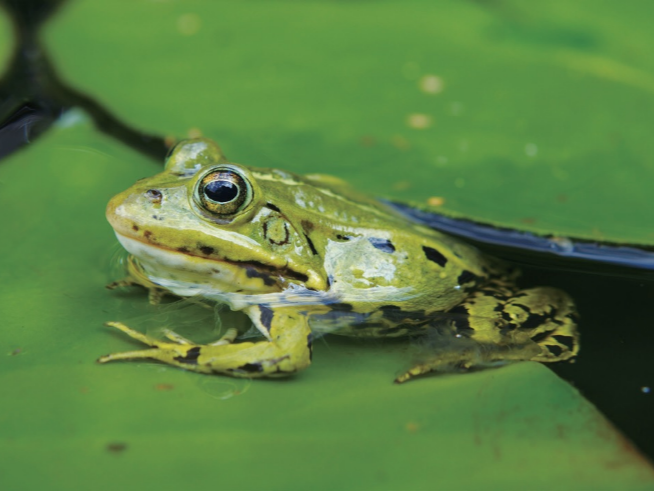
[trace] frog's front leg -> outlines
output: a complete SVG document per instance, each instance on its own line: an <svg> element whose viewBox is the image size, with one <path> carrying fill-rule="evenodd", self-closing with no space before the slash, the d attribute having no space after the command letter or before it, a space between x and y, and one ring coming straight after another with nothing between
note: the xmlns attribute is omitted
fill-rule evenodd
<svg viewBox="0 0 654 491"><path fill-rule="evenodd" d="M102 363L119 360L152 359L182 368L208 374L225 374L237 377L253 378L258 377L277 377L291 374L309 366L311 361L312 337L306 316L289 307L267 311L266 326L269 330L269 340L254 342L231 343L233 337L231 332L220 341L209 345L197 345L171 332L165 335L174 342L158 340L133 330L120 323L113 322L108 324L121 330L130 336L150 346L150 349L106 355L97 360Z"/></svg>
<svg viewBox="0 0 654 491"><path fill-rule="evenodd" d="M153 305L159 304L164 296L169 295L175 296L169 291L154 283L147 277L138 264L133 256L129 255L127 259L127 276L121 280L115 281L107 285L106 288L110 290L121 287L139 286L145 288L148 292L149 303Z"/></svg>

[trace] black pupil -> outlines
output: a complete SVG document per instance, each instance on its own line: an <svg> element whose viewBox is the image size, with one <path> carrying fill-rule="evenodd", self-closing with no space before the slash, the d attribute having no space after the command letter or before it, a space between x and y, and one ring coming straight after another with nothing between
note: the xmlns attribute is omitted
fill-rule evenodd
<svg viewBox="0 0 654 491"><path fill-rule="evenodd" d="M204 191L205 195L214 202L221 203L227 203L232 201L238 196L239 190L237 186L230 181L222 180L217 180L209 183L205 186Z"/></svg>

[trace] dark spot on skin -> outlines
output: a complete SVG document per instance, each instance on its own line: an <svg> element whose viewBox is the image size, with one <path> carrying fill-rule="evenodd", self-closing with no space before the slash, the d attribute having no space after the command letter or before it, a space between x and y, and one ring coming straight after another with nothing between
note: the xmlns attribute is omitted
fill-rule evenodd
<svg viewBox="0 0 654 491"><path fill-rule="evenodd" d="M331 309L336 311L345 312L349 312L353 310L353 306L351 304L345 303L335 303L330 305Z"/></svg>
<svg viewBox="0 0 654 491"><path fill-rule="evenodd" d="M207 246L200 246L199 249L202 253L206 255L210 255L214 253L214 248Z"/></svg>
<svg viewBox="0 0 654 491"><path fill-rule="evenodd" d="M268 271L271 275L289 278L297 280L301 282L305 282L309 279L307 275L287 268L276 268L257 261L244 261L230 260L229 258L225 258L226 261L245 266L243 267L251 266L261 271Z"/></svg>
<svg viewBox="0 0 654 491"><path fill-rule="evenodd" d="M137 231L139 231L139 227L138 226L134 224L132 227L132 230Z"/></svg>
<svg viewBox="0 0 654 491"><path fill-rule="evenodd" d="M495 299L502 301L506 301L509 297L492 290L479 290L486 293ZM501 304L497 304L499 305L495 307L495 310L499 311L503 309L505 305Z"/></svg>
<svg viewBox="0 0 654 491"><path fill-rule="evenodd" d="M558 357L563 351L564 350L560 347L555 345L547 345L545 346L553 355Z"/></svg>
<svg viewBox="0 0 654 491"><path fill-rule="evenodd" d="M532 329L541 326L548 321L548 316L537 314L530 314L526 320L520 325L520 329ZM546 335L549 336L550 332Z"/></svg>
<svg viewBox="0 0 654 491"><path fill-rule="evenodd" d="M392 253L396 250L394 246L390 240L380 238L370 237L368 239L371 244L377 249L383 252L388 253Z"/></svg>
<svg viewBox="0 0 654 491"><path fill-rule="evenodd" d="M152 215L152 218L156 220L163 221L164 219L165 218L156 215Z"/></svg>
<svg viewBox="0 0 654 491"><path fill-rule="evenodd" d="M402 312L402 310L399 306L393 305L384 305L379 308L383 313L383 317L386 318L392 319L396 319L398 315Z"/></svg>
<svg viewBox="0 0 654 491"><path fill-rule="evenodd" d="M310 234L314 229L315 227L313 223L307 220L302 220L301 223L301 225L306 234Z"/></svg>
<svg viewBox="0 0 654 491"><path fill-rule="evenodd" d="M544 332L537 334L531 338L534 342L538 343L549 337L551 334L551 332L549 331L545 331L547 332Z"/></svg>
<svg viewBox="0 0 654 491"><path fill-rule="evenodd" d="M266 286L271 286L276 284L276 282L269 274L261 272L253 267L247 266L245 268L246 276L249 278L260 278Z"/></svg>
<svg viewBox="0 0 654 491"><path fill-rule="evenodd" d="M263 326L270 332L273 316L274 314L271 308L267 306L262 304L263 305L259 305L260 315L260 320Z"/></svg>
<svg viewBox="0 0 654 491"><path fill-rule="evenodd" d="M245 261L233 260L226 257L225 261L235 264L239 264L246 268L249 266L258 270L267 272L272 276L290 278L301 282L305 282L309 279L307 275L287 268L278 268L256 261Z"/></svg>
<svg viewBox="0 0 654 491"><path fill-rule="evenodd" d="M505 326L508 329L514 329L517 327L514 323L514 319L512 317L508 312L504 311L501 315L502 319L506 321L509 324Z"/></svg>
<svg viewBox="0 0 654 491"><path fill-rule="evenodd" d="M185 254L190 252L188 248L182 246L182 247L177 248L177 251Z"/></svg>
<svg viewBox="0 0 654 491"><path fill-rule="evenodd" d="M523 304L515 303L513 305L522 309L526 312L531 313L531 309L527 306Z"/></svg>
<svg viewBox="0 0 654 491"><path fill-rule="evenodd" d="M470 320L469 319L470 315L467 309L464 305L459 305L446 312L452 316L452 320L456 329L458 334L470 335L474 330L470 324Z"/></svg>
<svg viewBox="0 0 654 491"><path fill-rule="evenodd" d="M574 338L570 336L562 335L553 335L552 338L554 339L565 346L571 351L573 350L575 343Z"/></svg>
<svg viewBox="0 0 654 491"><path fill-rule="evenodd" d="M473 273L469 271L465 270L458 276L457 281L460 286L461 285L472 282L476 282L476 281L478 277Z"/></svg>
<svg viewBox="0 0 654 491"><path fill-rule="evenodd" d="M313 255L318 255L318 253L312 241L306 233L304 235L306 239L308 245Z"/></svg>
<svg viewBox="0 0 654 491"><path fill-rule="evenodd" d="M279 213L281 213L281 210L275 205L271 203L266 203L266 205L265 206L270 209Z"/></svg>
<svg viewBox="0 0 654 491"><path fill-rule="evenodd" d="M432 247L422 246L423 250L428 260L434 262L440 266L445 267L447 263L447 259L441 253L435 249L431 248Z"/></svg>
<svg viewBox="0 0 654 491"><path fill-rule="evenodd" d="M337 240L344 241L348 241L352 238L350 236L346 236L339 234L336 235Z"/></svg>
<svg viewBox="0 0 654 491"><path fill-rule="evenodd" d="M183 356L174 357L173 359L181 363L196 365L198 364L198 360L200 353L201 348L197 345L196 347L190 348L187 353Z"/></svg>
<svg viewBox="0 0 654 491"><path fill-rule="evenodd" d="M238 371L249 373L259 373L263 372L263 367L261 363L247 363L239 367L235 370Z"/></svg>
<svg viewBox="0 0 654 491"><path fill-rule="evenodd" d="M143 234L146 239L151 240L152 234L152 232L147 230L143 232L145 233Z"/></svg>

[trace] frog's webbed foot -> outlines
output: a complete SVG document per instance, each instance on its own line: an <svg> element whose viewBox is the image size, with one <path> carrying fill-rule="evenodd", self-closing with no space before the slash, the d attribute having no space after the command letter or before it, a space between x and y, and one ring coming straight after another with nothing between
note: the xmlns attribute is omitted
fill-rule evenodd
<svg viewBox="0 0 654 491"><path fill-rule="evenodd" d="M234 343L237 333L236 329L228 329L224 336L214 343L205 345L197 344L169 330L163 332L168 341L156 339L134 330L119 322L108 322L108 326L117 328L129 336L149 346L150 349L110 354L97 359L99 363L122 360L152 359L178 367L203 373L217 373L240 377L277 377L291 374L308 366L311 359L311 334L306 317L295 312L276 312L271 320L271 341L247 342Z"/></svg>

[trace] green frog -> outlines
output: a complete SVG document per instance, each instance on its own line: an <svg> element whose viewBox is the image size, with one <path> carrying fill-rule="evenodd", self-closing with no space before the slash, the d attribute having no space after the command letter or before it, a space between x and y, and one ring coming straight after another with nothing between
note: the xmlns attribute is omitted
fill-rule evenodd
<svg viewBox="0 0 654 491"><path fill-rule="evenodd" d="M324 333L363 337L402 337L432 333L433 354L395 378L400 383L427 372L460 369L521 360L548 362L568 360L578 353L575 304L565 292L549 287L522 289L515 284L518 272L451 237L408 220L380 202L357 192L339 179L323 175L296 175L282 170L249 167L229 162L218 145L205 137L182 141L171 152L162 173L142 180L109 201L106 215L121 244L129 252L128 277L109 286L139 285L149 290L153 304L166 294L223 303L246 314L261 335L258 340L239 340L237 331L229 328L221 338L210 344L198 344L171 331L165 331L166 340L153 338L117 322L107 323L150 347L142 350L106 355L97 360L102 363L117 360L152 359L196 372L253 378L286 376L307 368L311 364L313 339Z"/></svg>

